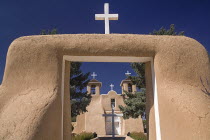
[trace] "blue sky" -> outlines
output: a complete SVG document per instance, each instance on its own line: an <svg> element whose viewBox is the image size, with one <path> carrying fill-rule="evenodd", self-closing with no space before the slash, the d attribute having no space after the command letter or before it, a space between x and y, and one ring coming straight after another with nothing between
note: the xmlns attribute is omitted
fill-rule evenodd
<svg viewBox="0 0 210 140"><path fill-rule="evenodd" d="M1 0L0 3L0 75L0 83L1 83L5 66L6 56L9 45L15 39L21 36L35 35L39 34L42 29L48 29L57 28L60 34L73 34L84 33L88 34L93 33L100 34L104 33L104 21L95 21L94 15L103 13L103 6L106 2L110 4L110 13L119 13L119 20L110 22L111 33L130 34L147 34L155 29L159 29L163 26L168 28L170 24L175 24L177 31L185 31L185 35L195 39L205 46L208 51L210 51L210 0L140 0L130 0L132 1L124 0L26 0ZM93 69L91 68L95 67L96 63L85 63L82 68L85 71L89 70L98 73L98 79L109 86L111 78L117 79L112 82L115 86L115 90L120 91L119 83L124 77L125 71L130 69L129 64L106 63L107 69L105 70L101 68ZM110 88L106 86L103 86L103 92L107 92ZM118 74L114 72L119 70ZM124 69L120 70L122 66Z"/></svg>

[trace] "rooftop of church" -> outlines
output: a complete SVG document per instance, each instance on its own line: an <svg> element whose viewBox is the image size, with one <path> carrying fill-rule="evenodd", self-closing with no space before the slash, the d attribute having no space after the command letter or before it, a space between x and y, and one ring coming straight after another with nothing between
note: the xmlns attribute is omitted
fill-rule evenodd
<svg viewBox="0 0 210 140"><path fill-rule="evenodd" d="M114 86L111 82L110 86L110 90L108 87L104 87L107 89L107 92L101 92L102 84L102 82L96 79L97 74L94 72L90 75L94 78L90 80L87 86L90 86L90 90L93 85L93 88L97 86L99 86L99 94L102 95L106 95L110 93L111 92L113 92L119 95L123 94L122 93L123 82L124 83L128 83L132 81L129 79L129 77L131 74L131 72L130 74L128 70L125 74L126 78L121 80L119 78L119 81L121 81L120 84L121 85L118 85L121 89L120 93L118 90L118 92L114 90L115 84Z"/></svg>

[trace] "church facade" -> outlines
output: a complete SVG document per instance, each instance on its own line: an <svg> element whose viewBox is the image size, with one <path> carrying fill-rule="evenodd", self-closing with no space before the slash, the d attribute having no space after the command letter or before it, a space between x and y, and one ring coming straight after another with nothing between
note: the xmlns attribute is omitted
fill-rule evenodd
<svg viewBox="0 0 210 140"><path fill-rule="evenodd" d="M88 94L92 94L91 104L87 107L88 112L82 114L77 116L76 123L74 123L74 128L73 133L90 132L95 132L99 135L125 135L129 132L144 132L142 118L140 117L136 119L130 118L125 120L123 119L123 115L118 106L120 105L124 105L123 98L120 93L118 94L112 89L106 94L101 94L100 91L101 86L102 88L102 83L94 78L89 82L87 86L87 90ZM124 79L126 80L122 80L120 85L122 88L122 94L124 94L123 90L124 91L135 92L136 90L136 85L132 85L132 82L128 79ZM112 88L112 85L110 85L111 87Z"/></svg>

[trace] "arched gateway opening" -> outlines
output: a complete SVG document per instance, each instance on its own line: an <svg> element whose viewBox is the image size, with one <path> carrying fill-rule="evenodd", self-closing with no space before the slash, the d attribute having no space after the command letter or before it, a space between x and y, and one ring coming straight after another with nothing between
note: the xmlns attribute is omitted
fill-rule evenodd
<svg viewBox="0 0 210 140"><path fill-rule="evenodd" d="M204 140L210 139L210 114L209 112L210 100L209 96L202 92L203 86L200 79L205 77L209 82L210 69L208 55L204 47L199 43L193 39L182 36L162 36L142 35L120 34L99 35L95 34L78 34L74 35L57 35L35 36L22 37L17 39L10 45L7 56L5 71L2 83L0 87L0 139L13 140L11 139L32 140L48 139L53 140L67 140L71 139L70 130L70 113L69 88L69 70L71 61L92 62L146 62L146 73L147 97L147 106L149 126L149 140L178 140L195 139Z"/></svg>

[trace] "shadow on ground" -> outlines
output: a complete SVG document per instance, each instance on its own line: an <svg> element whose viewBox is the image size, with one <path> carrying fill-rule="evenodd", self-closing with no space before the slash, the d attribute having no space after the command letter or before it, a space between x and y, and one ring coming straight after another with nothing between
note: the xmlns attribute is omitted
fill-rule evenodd
<svg viewBox="0 0 210 140"><path fill-rule="evenodd" d="M114 137L116 138L108 137L99 137L98 140L125 140L127 138L123 137Z"/></svg>

